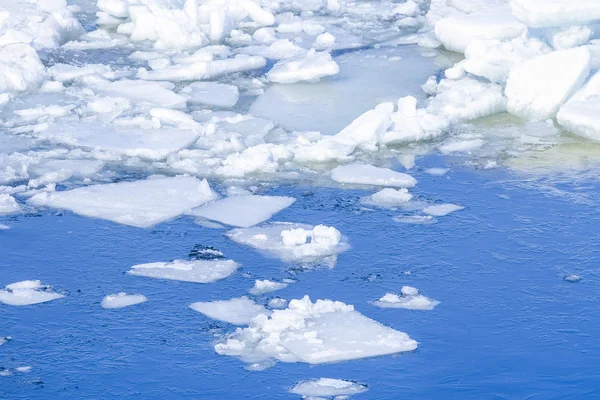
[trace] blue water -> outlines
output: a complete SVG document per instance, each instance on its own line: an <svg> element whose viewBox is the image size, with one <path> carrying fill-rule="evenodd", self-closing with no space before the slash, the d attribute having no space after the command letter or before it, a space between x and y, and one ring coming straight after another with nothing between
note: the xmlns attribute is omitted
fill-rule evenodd
<svg viewBox="0 0 600 400"><path fill-rule="evenodd" d="M11 335L14 340L0 347L0 367L33 366L32 373L0 378L0 399L156 399L295 399L286 390L302 379L325 377L351 379L369 384L370 390L356 399L569 399L600 398L600 329L597 227L600 220L597 207L519 187L507 170L478 171L455 166L447 176L432 178L418 169L413 174L420 181L413 192L422 197L465 205L467 209L441 218L434 225L405 225L392 221L397 211L363 209L358 201L367 191L319 188L279 187L268 194L293 195L299 200L275 220L334 225L348 237L353 248L341 255L335 268L298 272L286 264L229 241L221 231L200 227L185 217L145 230L53 211L1 219L13 229L0 232L0 285L27 279L40 279L68 295L64 299L28 307L0 306L0 336ZM309 294L312 299L328 298L352 304L365 315L408 334L420 343L415 353L315 366L280 363L263 372L247 372L239 359L216 355L212 347L218 335L234 330L233 326L209 319L187 307L192 302L238 297L246 293L256 278L280 279L291 276L299 281L276 294L289 299ZM242 270L222 281L204 285L130 276L124 273L133 264L186 257L195 244L212 245L243 265ZM441 303L434 311L384 310L368 304L389 291L397 293L402 285L412 285ZM99 303L104 295L119 291L142 293L150 299L147 303L118 310L103 310ZM597 195L598 185L590 184L562 189ZM418 166L438 166L445 160L434 157L419 161ZM573 284L562 279L568 272L583 276L581 281Z"/></svg>

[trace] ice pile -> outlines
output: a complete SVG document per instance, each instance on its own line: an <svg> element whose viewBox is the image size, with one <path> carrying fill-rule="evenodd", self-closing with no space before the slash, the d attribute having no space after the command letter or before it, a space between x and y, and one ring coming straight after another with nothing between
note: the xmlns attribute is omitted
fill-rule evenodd
<svg viewBox="0 0 600 400"><path fill-rule="evenodd" d="M38 280L28 280L10 284L5 287L5 289L0 291L0 302L8 305L17 306L24 306L47 302L64 297L64 295L54 292L50 286L44 285Z"/></svg>
<svg viewBox="0 0 600 400"><path fill-rule="evenodd" d="M260 315L252 319L248 327L240 328L216 345L215 349L218 354L236 356L249 363L261 363L273 359L284 362L303 362L315 364L364 358L415 350L418 344L406 334L384 326L355 311L353 306L330 300L318 300L313 303L306 295L304 299L291 300L286 310L275 310L270 316Z"/></svg>
<svg viewBox="0 0 600 400"><path fill-rule="evenodd" d="M206 302L198 302L190 304L190 308L207 316L213 319L237 325L247 325L255 317L259 315L264 315L268 316L271 312L263 306L256 303L252 300L244 296L245 297L235 298L229 300L225 300Z"/></svg>
<svg viewBox="0 0 600 400"><path fill-rule="evenodd" d="M368 390L367 385L351 381L338 379L326 378L320 378L301 382L295 385L290 391L290 393L301 395L303 399L328 399L332 398L341 400L342 399L347 398L355 394L362 393Z"/></svg>
<svg viewBox="0 0 600 400"><path fill-rule="evenodd" d="M236 242L250 246L275 256L285 261L297 263L304 265L317 264L335 265L338 254L348 249L348 245L339 231L333 227L322 225L313 226L302 224L277 222L258 227L235 229L227 233L228 237Z"/></svg>
<svg viewBox="0 0 600 400"><path fill-rule="evenodd" d="M238 268L239 264L231 260L216 259L214 260L195 260L191 261L181 260L177 260L170 262L159 262L135 265L127 272L132 275L197 283L212 283L226 278L235 272Z"/></svg>
<svg viewBox="0 0 600 400"><path fill-rule="evenodd" d="M124 292L114 294L110 294L104 297L101 303L101 306L106 309L111 309L122 308L134 305L143 303L148 301L146 296L139 294L128 294Z"/></svg>
<svg viewBox="0 0 600 400"><path fill-rule="evenodd" d="M413 287L407 286L403 286L401 290L401 295L391 293L387 293L378 300L373 302L374 305L384 308L400 308L414 310L433 310L441 302L426 297L419 293L419 290Z"/></svg>

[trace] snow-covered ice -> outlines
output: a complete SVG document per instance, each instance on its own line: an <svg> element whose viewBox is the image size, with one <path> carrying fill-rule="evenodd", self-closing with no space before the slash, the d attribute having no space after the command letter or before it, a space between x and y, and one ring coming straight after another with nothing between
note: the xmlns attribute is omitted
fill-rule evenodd
<svg viewBox="0 0 600 400"><path fill-rule="evenodd" d="M0 291L0 302L8 305L17 306L24 306L47 302L65 297L64 295L54 292L50 286L44 285L38 280L27 280L6 285L5 289Z"/></svg>
<svg viewBox="0 0 600 400"><path fill-rule="evenodd" d="M226 278L235 272L238 268L239 264L232 260L217 259L213 260L194 260L190 261L184 260L177 260L170 262L157 262L144 264L140 264L132 266L128 273L132 275L188 282L199 283L212 283Z"/></svg>
<svg viewBox="0 0 600 400"><path fill-rule="evenodd" d="M102 299L101 306L106 309L111 309L122 308L146 302L148 300L146 296L139 294L128 294L124 292L112 294L107 295Z"/></svg>
<svg viewBox="0 0 600 400"><path fill-rule="evenodd" d="M288 284L284 282L278 282L267 280L256 280L253 287L248 291L252 295L259 295L279 290L286 288Z"/></svg>
<svg viewBox="0 0 600 400"><path fill-rule="evenodd" d="M258 304L244 295L243 297L224 300L205 302L197 302L190 304L190 308L207 316L213 319L230 323L236 325L246 325L250 323L253 318L259 315L270 315L271 312L263 306Z"/></svg>
<svg viewBox="0 0 600 400"><path fill-rule="evenodd" d="M423 212L431 216L443 216L463 209L465 207L454 204L436 204L427 207L423 209Z"/></svg>
<svg viewBox="0 0 600 400"><path fill-rule="evenodd" d="M279 196L240 195L238 196L230 196L213 202L191 211L189 214L233 226L246 228L256 225L269 219L275 214L292 205L297 200L291 197Z"/></svg>
<svg viewBox="0 0 600 400"><path fill-rule="evenodd" d="M378 300L373 302L374 305L384 308L400 308L414 310L433 310L440 302L431 299L420 294L418 289L408 286L404 286L401 290L401 295L391 293L387 293Z"/></svg>
<svg viewBox="0 0 600 400"><path fill-rule="evenodd" d="M218 354L240 357L244 362L259 363L273 359L284 362L305 362L311 364L317 364L386 355L415 350L418 343L404 333L385 326L361 314L351 305L329 300L318 300L313 303L307 295L303 299L291 300L286 310L274 310L271 316L261 315L254 318L246 328L239 328L214 347Z"/></svg>
<svg viewBox="0 0 600 400"><path fill-rule="evenodd" d="M333 398L338 399L347 398L355 394L362 393L368 390L367 385L347 380L327 378L321 378L303 381L295 385L289 392L295 394L302 396L303 399L328 398Z"/></svg>
<svg viewBox="0 0 600 400"><path fill-rule="evenodd" d="M105 219L115 222L142 228L146 228L176 217L191 209L219 197L211 189L206 180L201 181L192 177L180 176L182 177L160 177L138 181L96 185L59 192L41 193L34 196L29 200L32 205L66 209L75 213L90 217Z"/></svg>
<svg viewBox="0 0 600 400"><path fill-rule="evenodd" d="M336 167L332 170L331 175L332 180L340 183L398 187L411 188L416 185L416 181L412 176L385 168L377 167L372 165L362 164L349 164Z"/></svg>

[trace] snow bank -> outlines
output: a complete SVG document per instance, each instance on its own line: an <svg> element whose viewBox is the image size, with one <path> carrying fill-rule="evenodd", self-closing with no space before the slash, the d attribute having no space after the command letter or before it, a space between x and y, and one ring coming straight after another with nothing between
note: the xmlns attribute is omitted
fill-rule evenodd
<svg viewBox="0 0 600 400"><path fill-rule="evenodd" d="M378 300L372 303L377 306L384 308L400 308L414 310L433 310L440 302L431 299L420 294L418 289L408 286L402 287L400 296L396 294L388 293Z"/></svg>
<svg viewBox="0 0 600 400"><path fill-rule="evenodd" d="M228 197L213 202L191 211L190 214L196 216L223 223L228 225L247 228L268 220L275 214L295 203L296 199L291 197L277 196L241 195Z"/></svg>
<svg viewBox="0 0 600 400"><path fill-rule="evenodd" d="M600 3L595 0L579 0L575 1L569 0L510 0L510 5L513 15L531 27L543 27L560 26L578 24L583 24L595 21L600 20Z"/></svg>
<svg viewBox="0 0 600 400"><path fill-rule="evenodd" d="M256 280L253 287L248 291L252 295L259 295L283 289L289 285L287 283L270 281L271 280Z"/></svg>
<svg viewBox="0 0 600 400"><path fill-rule="evenodd" d="M596 73L584 87L573 95L574 96L561 107L557 115L557 120L559 124L569 131L573 133L592 140L600 141L600 73Z"/></svg>
<svg viewBox="0 0 600 400"><path fill-rule="evenodd" d="M410 188L416 186L416 180L409 175L388 169L365 164L350 164L348 165L338 166L331 171L331 179L340 183L400 187Z"/></svg>
<svg viewBox="0 0 600 400"><path fill-rule="evenodd" d="M54 292L50 286L43 285L39 280L28 280L10 284L5 287L5 290L0 290L0 302L7 305L18 306L34 305L35 304L46 302L65 297L64 295Z"/></svg>
<svg viewBox="0 0 600 400"><path fill-rule="evenodd" d="M104 219L123 224L143 228L149 227L176 217L191 209L218 197L210 188L206 180L201 181L192 177L161 177L146 180L95 185L61 192L41 193L34 196L29 200L32 205L66 209L84 216Z"/></svg>
<svg viewBox="0 0 600 400"><path fill-rule="evenodd" d="M336 259L336 255L344 251L349 247L339 231L335 228L322 225L313 227L309 225L279 222L270 224L264 226L241 229L235 229L225 234L231 239L239 243L250 246L278 257L285 261L296 262L303 264L324 263L334 266Z"/></svg>
<svg viewBox="0 0 600 400"><path fill-rule="evenodd" d="M246 328L239 328L214 347L218 354L240 357L244 361L254 363L267 361L273 359L284 362L302 362L317 364L399 353L416 349L417 343L406 334L384 326L354 310L353 306L330 300L318 300L314 303L306 296L302 299L290 301L288 308L284 310L275 310L270 317L263 315L255 317Z"/></svg>
<svg viewBox="0 0 600 400"><path fill-rule="evenodd" d="M318 82L322 77L334 75L339 72L339 66L331 57L330 53L326 52L321 52L311 49L306 55L300 58L286 61L279 62L271 69L267 75L268 79L273 82L279 83Z"/></svg>
<svg viewBox="0 0 600 400"><path fill-rule="evenodd" d="M325 398L331 398L335 396L336 399L341 398L346 398L352 395L364 392L368 390L367 385L351 381L338 379L324 378L319 378L305 381L298 383L290 391L290 393L301 395L304 399Z"/></svg>
<svg viewBox="0 0 600 400"><path fill-rule="evenodd" d="M121 292L116 294L110 294L104 297L101 303L101 306L106 309L111 309L122 308L142 303L147 302L148 299L143 295L139 294L128 294L124 292Z"/></svg>
<svg viewBox="0 0 600 400"><path fill-rule="evenodd" d="M237 270L239 264L231 260L215 259L217 260L195 260L191 261L181 260L177 260L170 262L159 262L135 265L127 272L132 275L197 283L210 283L227 278Z"/></svg>
<svg viewBox="0 0 600 400"><path fill-rule="evenodd" d="M237 325L246 325L250 323L253 318L259 315L270 315L271 312L247 297L235 298L228 300L205 302L198 302L190 304L190 308L207 316L213 319Z"/></svg>

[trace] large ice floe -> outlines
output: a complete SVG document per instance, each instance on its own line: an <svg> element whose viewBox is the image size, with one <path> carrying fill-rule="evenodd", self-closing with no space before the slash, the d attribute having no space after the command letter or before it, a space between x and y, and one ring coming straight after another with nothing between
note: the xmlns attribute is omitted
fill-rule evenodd
<svg viewBox="0 0 600 400"><path fill-rule="evenodd" d="M228 237L236 242L253 247L288 262L296 263L307 266L314 264L324 264L330 266L334 266L337 260L337 255L350 248L345 239L336 228L323 225L312 226L304 224L277 222L262 226L247 228L238 228L226 233Z"/></svg>
<svg viewBox="0 0 600 400"><path fill-rule="evenodd" d="M142 264L132 266L128 273L132 275L161 279L198 283L212 283L226 278L232 274L239 268L239 264L232 260L220 259L212 260L177 260L170 262L158 262Z"/></svg>
<svg viewBox="0 0 600 400"><path fill-rule="evenodd" d="M50 286L44 285L38 280L27 280L6 285L5 289L0 291L0 302L7 305L18 306L35 305L33 304L43 303L62 298L65 296L61 294L54 292Z"/></svg>
<svg viewBox="0 0 600 400"><path fill-rule="evenodd" d="M252 319L248 327L238 329L215 346L216 352L223 355L236 356L249 363L258 364L265 363L272 359L283 362L305 362L311 364L317 364L386 355L415 350L418 344L406 334L385 326L364 316L349 305L337 301L319 300L313 303L307 295L304 299L291 300L287 309L273 311L271 315L260 315Z"/></svg>
<svg viewBox="0 0 600 400"><path fill-rule="evenodd" d="M367 385L356 382L341 379L323 378L301 381L290 389L290 393L296 394L302 396L303 399L342 399L346 398L346 399L355 394L366 392L369 389Z"/></svg>

